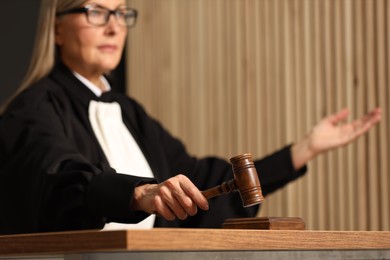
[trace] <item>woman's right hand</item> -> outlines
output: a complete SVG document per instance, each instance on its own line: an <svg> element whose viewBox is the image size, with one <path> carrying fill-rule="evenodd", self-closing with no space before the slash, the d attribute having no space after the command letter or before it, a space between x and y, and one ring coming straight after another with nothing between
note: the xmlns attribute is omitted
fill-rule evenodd
<svg viewBox="0 0 390 260"><path fill-rule="evenodd" d="M152 214L156 214L161 216L168 220L173 220L177 218L183 220L190 216L196 215L198 207L203 210L208 210L209 206L207 200L200 191L186 176L179 174L159 184L145 184L135 187L134 196L132 206L132 210L138 211L139 210Z"/></svg>

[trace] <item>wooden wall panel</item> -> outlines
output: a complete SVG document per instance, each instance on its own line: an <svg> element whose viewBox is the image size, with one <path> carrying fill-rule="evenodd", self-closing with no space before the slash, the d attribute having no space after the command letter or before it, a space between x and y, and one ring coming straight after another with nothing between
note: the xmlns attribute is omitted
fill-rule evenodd
<svg viewBox="0 0 390 260"><path fill-rule="evenodd" d="M390 114L389 68L390 54L390 0L187 0L131 0L130 5L138 9L141 14L137 26L129 32L128 51L128 93L143 103L149 113L158 119L175 135L182 139L191 153L198 156L215 155L225 158L244 152L251 152L257 157L262 157L304 136L320 119L345 107L351 110L351 119L358 117L376 106L382 107L384 114L381 124L351 145L321 155L309 163L309 170L306 176L267 197L258 215L268 216L298 216L304 218L309 229L356 230L390 230L389 156L390 134L389 126Z"/></svg>

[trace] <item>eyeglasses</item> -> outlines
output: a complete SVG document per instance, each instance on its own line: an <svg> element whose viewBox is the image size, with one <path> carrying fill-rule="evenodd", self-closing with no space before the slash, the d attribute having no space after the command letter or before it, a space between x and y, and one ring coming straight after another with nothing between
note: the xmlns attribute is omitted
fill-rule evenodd
<svg viewBox="0 0 390 260"><path fill-rule="evenodd" d="M92 25L99 26L103 26L107 24L111 15L115 16L117 21L120 25L125 26L129 28L133 27L135 25L138 14L137 10L131 8L123 7L113 10L97 5L86 5L88 6L68 10L57 13L57 16L68 14L77 13L85 13L88 22Z"/></svg>

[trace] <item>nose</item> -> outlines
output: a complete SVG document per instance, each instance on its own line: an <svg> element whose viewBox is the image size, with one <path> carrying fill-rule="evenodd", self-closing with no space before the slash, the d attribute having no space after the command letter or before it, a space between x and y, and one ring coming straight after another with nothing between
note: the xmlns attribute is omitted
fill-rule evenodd
<svg viewBox="0 0 390 260"><path fill-rule="evenodd" d="M116 34L121 30L123 26L121 25L120 24L114 13L111 13L108 18L108 23L107 21L106 28L108 29L108 33L111 34Z"/></svg>

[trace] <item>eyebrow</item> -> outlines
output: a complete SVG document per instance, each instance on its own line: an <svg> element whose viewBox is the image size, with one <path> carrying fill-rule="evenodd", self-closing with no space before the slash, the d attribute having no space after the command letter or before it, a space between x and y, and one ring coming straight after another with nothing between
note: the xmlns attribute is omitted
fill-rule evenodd
<svg viewBox="0 0 390 260"><path fill-rule="evenodd" d="M102 8L111 10L115 10L121 8L127 8L127 4L125 3L119 4L115 9L111 9L105 6L98 4L94 2L89 2L91 3L87 3L83 6L92 6Z"/></svg>

